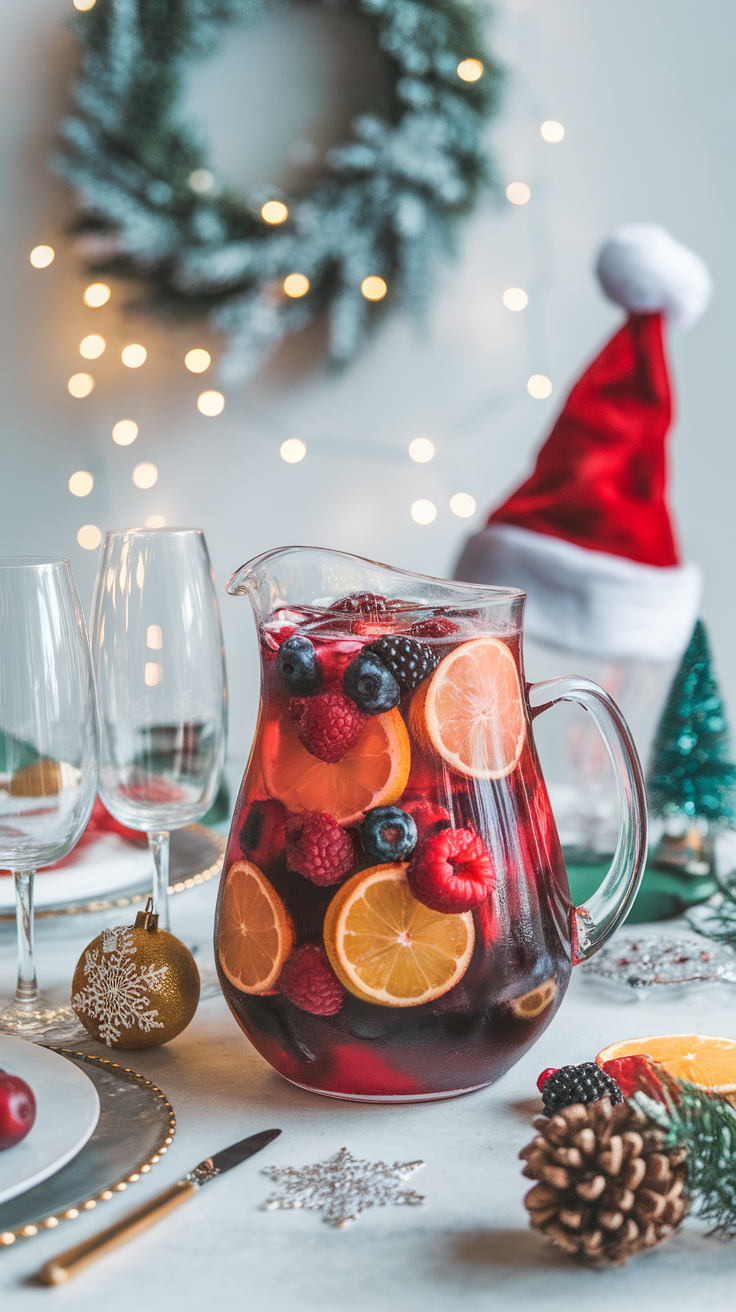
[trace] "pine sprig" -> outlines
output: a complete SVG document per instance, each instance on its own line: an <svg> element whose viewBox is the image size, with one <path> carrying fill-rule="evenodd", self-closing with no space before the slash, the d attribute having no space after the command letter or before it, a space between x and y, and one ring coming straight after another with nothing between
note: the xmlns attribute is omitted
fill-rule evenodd
<svg viewBox="0 0 736 1312"><path fill-rule="evenodd" d="M691 1205L691 1213L712 1226L712 1232L728 1237L736 1237L736 1111L725 1098L704 1093L691 1084L667 1081L665 1085L666 1105L662 1104L642 1094L636 1094L631 1100L667 1133L666 1147L685 1146L688 1150L687 1166L688 1178L687 1189ZM656 1073L662 1078L660 1067Z"/></svg>

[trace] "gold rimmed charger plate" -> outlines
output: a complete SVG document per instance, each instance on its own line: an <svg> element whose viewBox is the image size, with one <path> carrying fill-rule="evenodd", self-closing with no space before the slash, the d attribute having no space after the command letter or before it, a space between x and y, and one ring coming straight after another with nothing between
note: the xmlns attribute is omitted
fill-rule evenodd
<svg viewBox="0 0 736 1312"><path fill-rule="evenodd" d="M170 837L170 875L169 894L178 894L210 880L221 872L227 840L207 827L196 823L180 830L172 831ZM44 907L35 906L35 920L122 909L144 902L151 892L151 876L130 886L103 897L72 901ZM0 911L0 923L15 922L15 908Z"/></svg>
<svg viewBox="0 0 736 1312"><path fill-rule="evenodd" d="M112 1060L54 1046L50 1049L83 1068L98 1090L100 1101L100 1117L92 1137L74 1159L49 1179L0 1206L0 1248L9 1246L97 1208L144 1177L167 1151L175 1132L176 1120L173 1108L163 1092L150 1080Z"/></svg>

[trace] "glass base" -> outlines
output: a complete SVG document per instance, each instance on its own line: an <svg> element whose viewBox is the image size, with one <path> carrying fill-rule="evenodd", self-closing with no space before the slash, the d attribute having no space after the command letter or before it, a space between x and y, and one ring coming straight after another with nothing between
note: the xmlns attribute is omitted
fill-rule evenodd
<svg viewBox="0 0 736 1312"><path fill-rule="evenodd" d="M34 1042L49 1043L60 1043L89 1038L89 1034L70 1007L46 1007L42 998L33 1003L25 1004L15 1001L0 1011L0 1033L5 1033Z"/></svg>
<svg viewBox="0 0 736 1312"><path fill-rule="evenodd" d="M284 1076L290 1083L306 1091L333 1099L355 1101L363 1103L398 1104L419 1103L439 1101L462 1096L489 1087L490 1082L455 1090L442 1091L424 1094L390 1095L351 1094L346 1092L338 1092L317 1088L303 1084Z"/></svg>

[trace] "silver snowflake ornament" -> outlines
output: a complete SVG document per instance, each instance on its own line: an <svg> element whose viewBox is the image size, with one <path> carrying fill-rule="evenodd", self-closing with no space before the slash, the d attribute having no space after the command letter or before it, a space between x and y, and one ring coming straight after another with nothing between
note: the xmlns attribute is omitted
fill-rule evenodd
<svg viewBox="0 0 736 1312"><path fill-rule="evenodd" d="M71 1000L74 1010L99 1021L99 1038L110 1046L120 1038L121 1030L137 1027L145 1034L156 1028L164 1028L163 1022L157 1021L158 1009L151 1007L149 993L159 993L169 968L165 965L158 967L151 964L141 970L132 959L137 954L131 927L117 927L104 930L102 949L87 950L85 954L84 976L88 982Z"/></svg>
<svg viewBox="0 0 736 1312"><path fill-rule="evenodd" d="M268 1168L263 1172L281 1186L281 1192L271 1196L264 1204L264 1210L280 1210L301 1209L324 1212L324 1220L338 1228L343 1228L357 1221L360 1213L374 1206L401 1205L418 1205L424 1203L424 1197L402 1187L403 1183L425 1164L422 1160L408 1163L371 1162L354 1158L345 1147L330 1158L303 1168Z"/></svg>

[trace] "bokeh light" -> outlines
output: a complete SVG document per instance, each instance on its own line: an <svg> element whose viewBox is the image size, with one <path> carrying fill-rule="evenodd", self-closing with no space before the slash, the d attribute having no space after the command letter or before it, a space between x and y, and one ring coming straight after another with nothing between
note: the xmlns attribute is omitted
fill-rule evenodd
<svg viewBox="0 0 736 1312"><path fill-rule="evenodd" d="M160 514L152 514L147 517L146 522L146 527L153 529L161 528L165 527L166 523L165 517ZM157 627L155 626L150 626L150 628ZM148 646L152 645L149 641ZM159 641L159 646L161 645Z"/></svg>
<svg viewBox="0 0 736 1312"><path fill-rule="evenodd" d="M364 297L371 301L377 301L383 299L387 292L387 285L383 278L376 276L369 276L364 279L361 284L361 291Z"/></svg>
<svg viewBox="0 0 736 1312"><path fill-rule="evenodd" d="M147 357L147 351L145 347L140 344L130 344L123 349L121 358L124 365L130 368L138 368L144 363Z"/></svg>
<svg viewBox="0 0 736 1312"><path fill-rule="evenodd" d="M133 421L128 419L124 419L117 422L112 429L112 435L113 439L118 445L125 446L130 445L136 438L138 434L138 425Z"/></svg>
<svg viewBox="0 0 736 1312"><path fill-rule="evenodd" d="M306 456L307 448L303 441L293 438L283 442L280 447L280 455L282 459L288 463L298 463Z"/></svg>
<svg viewBox="0 0 736 1312"><path fill-rule="evenodd" d="M200 168L193 171L188 178L188 182L191 189L197 193L203 194L213 189L215 185L215 178L212 172L204 168Z"/></svg>
<svg viewBox="0 0 736 1312"><path fill-rule="evenodd" d="M453 513L459 517L464 518L472 517L476 510L476 502L472 495L460 492L453 495L450 500L450 507Z"/></svg>
<svg viewBox="0 0 736 1312"><path fill-rule="evenodd" d="M419 499L412 504L410 513L413 520L418 524L423 525L427 525L431 523L435 520L437 513L436 507L431 501L424 499Z"/></svg>
<svg viewBox="0 0 736 1312"><path fill-rule="evenodd" d="M79 349L81 355L87 359L95 359L102 355L106 346L105 339L101 336L94 334L85 337L80 344Z"/></svg>
<svg viewBox="0 0 736 1312"><path fill-rule="evenodd" d="M77 373L70 378L67 385L71 395L77 398L83 398L89 395L92 391L94 387L94 380L88 373Z"/></svg>
<svg viewBox="0 0 736 1312"><path fill-rule="evenodd" d="M515 205L522 205L527 203L531 197L531 191L528 185L522 182L511 182L506 189L506 195L508 200Z"/></svg>
<svg viewBox="0 0 736 1312"><path fill-rule="evenodd" d="M158 479L158 471L155 465L146 461L137 465L134 470L132 476L134 484L139 488L144 489L152 488Z"/></svg>
<svg viewBox="0 0 736 1312"><path fill-rule="evenodd" d="M186 354L184 362L186 367L190 372L197 373L204 372L209 366L211 362L211 356L206 350L199 348L194 348Z"/></svg>
<svg viewBox="0 0 736 1312"><path fill-rule="evenodd" d="M564 138L565 132L564 127L558 121L552 120L548 120L542 123L540 130L542 136L545 141L551 144L557 144Z"/></svg>
<svg viewBox="0 0 736 1312"><path fill-rule="evenodd" d="M30 254L30 261L33 267L38 268L44 268L49 266L52 262L55 256L54 249L47 245L39 245L32 250Z"/></svg>
<svg viewBox="0 0 736 1312"><path fill-rule="evenodd" d="M73 0L74 7L79 11L85 12L93 8L97 0Z"/></svg>
<svg viewBox="0 0 736 1312"><path fill-rule="evenodd" d="M273 200L264 204L261 209L261 216L267 223L275 225L282 223L288 216L288 207L281 202Z"/></svg>
<svg viewBox="0 0 736 1312"><path fill-rule="evenodd" d="M527 388L529 395L536 399L545 399L552 393L552 383L546 376L535 374L528 379Z"/></svg>
<svg viewBox="0 0 736 1312"><path fill-rule="evenodd" d="M219 415L223 410L225 403L225 398L220 392L213 390L203 392L198 398L197 405L200 412L205 416L212 417Z"/></svg>
<svg viewBox="0 0 736 1312"><path fill-rule="evenodd" d="M102 539L102 534L100 529L94 525L88 524L81 527L77 534L77 540L80 546L88 550L94 550L99 546Z"/></svg>
<svg viewBox="0 0 736 1312"><path fill-rule="evenodd" d="M103 305L109 300L111 293L110 287L101 283L94 283L87 287L83 295L83 299L86 305L92 308L98 308Z"/></svg>
<svg viewBox="0 0 736 1312"><path fill-rule="evenodd" d="M457 73L461 80L468 82L476 82L482 75L484 70L481 61L473 58L462 60L457 67Z"/></svg>
<svg viewBox="0 0 736 1312"><path fill-rule="evenodd" d="M69 478L68 485L70 492L77 497L83 497L88 495L92 490L94 483L93 475L86 471L77 471Z"/></svg>
<svg viewBox="0 0 736 1312"><path fill-rule="evenodd" d="M512 287L505 290L502 297L504 306L508 309L514 311L522 311L528 304L528 294L521 288Z"/></svg>
<svg viewBox="0 0 736 1312"><path fill-rule="evenodd" d="M299 298L307 293L310 285L307 277L298 273L294 273L287 276L283 284L283 288L286 294L293 298Z"/></svg>
<svg viewBox="0 0 736 1312"><path fill-rule="evenodd" d="M431 460L435 454L435 445L428 439L420 437L412 440L407 448L411 459L418 463L425 463Z"/></svg>

